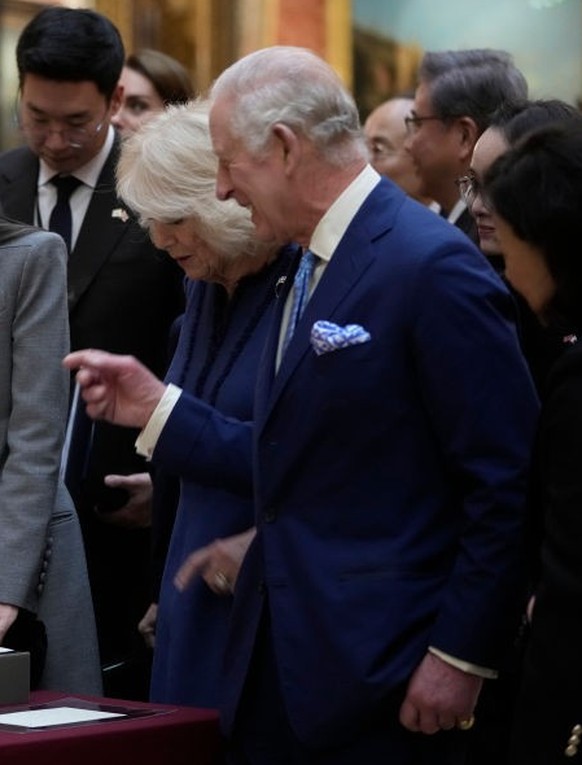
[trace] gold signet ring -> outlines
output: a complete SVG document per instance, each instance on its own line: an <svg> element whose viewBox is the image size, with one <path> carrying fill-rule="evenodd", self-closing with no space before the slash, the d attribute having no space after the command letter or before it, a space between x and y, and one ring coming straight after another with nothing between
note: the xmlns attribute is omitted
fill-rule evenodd
<svg viewBox="0 0 582 765"><path fill-rule="evenodd" d="M456 726L459 730L466 731L470 730L474 726L475 720L474 715L469 716L471 717L458 721Z"/></svg>
<svg viewBox="0 0 582 765"><path fill-rule="evenodd" d="M228 578L225 573L221 571L217 571L214 576L214 585L217 591L221 593L229 593L231 590L231 586Z"/></svg>

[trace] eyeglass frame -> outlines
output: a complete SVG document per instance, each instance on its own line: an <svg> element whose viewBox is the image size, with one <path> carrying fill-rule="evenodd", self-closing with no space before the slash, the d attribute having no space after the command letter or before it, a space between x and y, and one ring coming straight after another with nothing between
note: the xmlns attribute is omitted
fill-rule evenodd
<svg viewBox="0 0 582 765"><path fill-rule="evenodd" d="M472 206L478 196L480 197L483 205L488 208L491 206L488 200L484 194L482 185L475 175L468 174L455 179L455 183L459 190L459 195L468 208Z"/></svg>
<svg viewBox="0 0 582 765"><path fill-rule="evenodd" d="M429 115L423 116L417 115L413 112L412 112L404 118L405 125L407 134L410 136L416 133L423 122L434 120L445 121L444 118L437 115Z"/></svg>
<svg viewBox="0 0 582 765"><path fill-rule="evenodd" d="M30 125L26 125L21 116L21 105L18 100L15 105L15 111L14 115L16 123L20 131L26 136L30 132L30 140L37 142L43 142L53 133L58 133L67 141L67 145L71 148L80 149L87 145L90 141L97 137L102 130L106 123L106 113L91 132L85 126L73 127L65 127L57 129L46 127L41 131L39 124L31 129ZM73 142L67 135L77 131L83 135L83 141ZM38 130L38 135L33 135L34 130ZM93 120L89 120L86 124L90 124Z"/></svg>

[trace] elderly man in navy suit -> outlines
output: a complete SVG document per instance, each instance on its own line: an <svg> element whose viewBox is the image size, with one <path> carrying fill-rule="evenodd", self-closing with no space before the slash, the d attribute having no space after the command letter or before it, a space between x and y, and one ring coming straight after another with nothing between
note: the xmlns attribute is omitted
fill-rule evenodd
<svg viewBox="0 0 582 765"><path fill-rule="evenodd" d="M537 416L537 399L516 340L510 296L482 255L463 234L410 198L370 168L354 102L330 67L308 50L279 46L250 54L225 71L213 85L210 126L219 162L217 194L249 207L259 237L295 240L306 248L294 279L291 275L275 300L274 323L259 373L253 424L232 421L172 386L166 387L134 359L90 350L73 354L64 362L77 373L91 416L143 428L137 444L153 461L235 489L254 490L257 532L235 581L218 568L212 551L197 551L186 561L177 581L187 598L187 580L199 572L214 589L234 589L234 615L225 665L222 718L231 746L231 763L444 765L463 762L473 713L484 678L493 677L512 636L521 599L523 510L530 449Z"/></svg>

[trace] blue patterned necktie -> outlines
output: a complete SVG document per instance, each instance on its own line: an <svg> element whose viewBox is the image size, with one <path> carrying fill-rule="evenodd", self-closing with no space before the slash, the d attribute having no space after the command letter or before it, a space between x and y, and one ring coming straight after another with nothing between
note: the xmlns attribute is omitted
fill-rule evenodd
<svg viewBox="0 0 582 765"><path fill-rule="evenodd" d="M70 206L70 197L77 187L83 182L73 176L63 176L57 175L49 180L57 188L57 200L49 219L49 230L53 231L61 235L67 247L67 251L71 252L72 226L72 214Z"/></svg>
<svg viewBox="0 0 582 765"><path fill-rule="evenodd" d="M282 347L282 357L286 351L309 298L309 288L316 264L317 258L310 250L306 250L301 259L294 279L292 303L288 322Z"/></svg>

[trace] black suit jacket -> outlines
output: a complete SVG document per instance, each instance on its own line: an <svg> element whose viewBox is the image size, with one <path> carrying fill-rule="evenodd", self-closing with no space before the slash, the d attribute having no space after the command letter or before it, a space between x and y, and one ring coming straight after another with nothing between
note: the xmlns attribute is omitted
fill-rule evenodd
<svg viewBox="0 0 582 765"><path fill-rule="evenodd" d="M578 342L572 347L562 343L562 354L552 367L543 396L534 475L536 481L531 499L541 504L542 518L539 527L542 531L540 570L534 572L539 577L535 587L536 601L523 671L522 685L517 703L513 747L509 761L514 765L552 765L563 762L582 763L582 746L579 734L576 749L568 758L564 754L575 727L582 725L582 659L580 653L582 642L582 345Z"/></svg>
<svg viewBox="0 0 582 765"><path fill-rule="evenodd" d="M183 309L183 272L163 253L156 250L127 207L117 196L115 190L115 168L119 150L119 138L117 138L100 175L68 264L68 299L72 350L88 347L135 355L157 374L163 376L167 362L169 329L173 320ZM82 521L92 582L98 600L102 581L108 580L106 589L122 587L132 577L145 579L142 562L147 560L149 541L145 538L138 543L138 534L108 526L95 518L94 507L105 513L115 509L125 500L117 491L104 488L102 477L108 473L127 473L145 470L145 462L134 453L135 431L102 423L88 424L80 417L80 440L90 450L88 455L77 450L69 485ZM34 223L39 165L38 157L25 146L0 155L0 206L5 215L27 223ZM131 545L139 546L139 571L130 572ZM104 607L109 615L113 610L111 598L121 593L117 590L104 596ZM140 610L148 600L146 594L139 601L135 608ZM124 616L133 621L131 629L135 632L135 618L141 614ZM95 605L99 622L99 602ZM116 554L119 558L119 567L115 565ZM143 582L143 589L147 594L147 583Z"/></svg>

